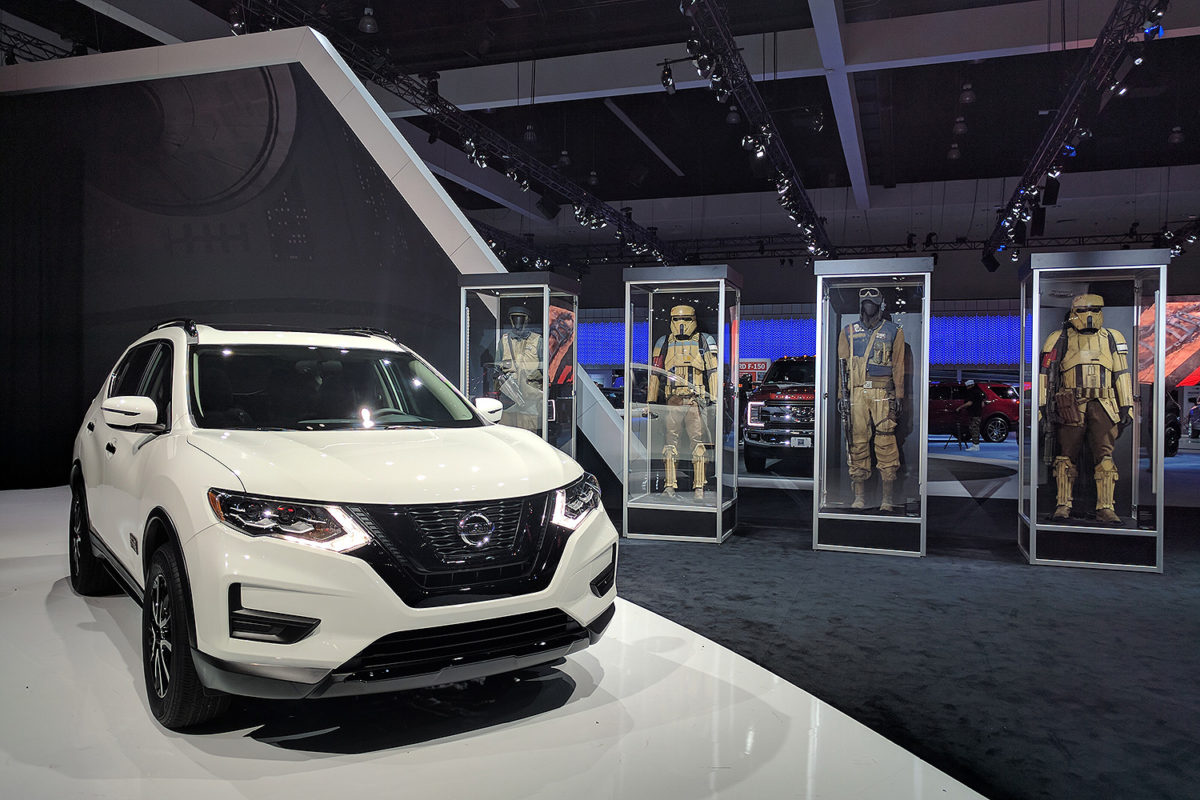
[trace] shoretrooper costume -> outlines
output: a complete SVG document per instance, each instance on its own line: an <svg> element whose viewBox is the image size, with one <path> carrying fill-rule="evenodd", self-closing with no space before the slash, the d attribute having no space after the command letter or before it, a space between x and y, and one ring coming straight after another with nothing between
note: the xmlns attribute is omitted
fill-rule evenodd
<svg viewBox="0 0 1200 800"><path fill-rule="evenodd" d="M530 312L522 306L515 306L509 312L509 327L501 335L497 362L496 389L505 404L501 420L502 424L525 429L541 434L542 391L543 387L542 352L542 336L529 328Z"/></svg>
<svg viewBox="0 0 1200 800"><path fill-rule="evenodd" d="M905 383L905 345L903 329L896 323L883 318L884 304L879 288L864 288L860 290L860 319L842 329L838 343L840 374L839 412L849 421L847 441L849 471L854 497L850 508L865 509L865 484L871 473L871 447L873 442L876 466L882 481L879 511L897 511L893 496L895 479L899 468L899 453L895 435Z"/></svg>
<svg viewBox="0 0 1200 800"><path fill-rule="evenodd" d="M1114 508L1114 494L1119 475L1112 458L1113 449L1120 430L1132 421L1133 403L1132 379L1128 366L1128 346L1120 331L1103 327L1103 298L1093 293L1074 297L1066 324L1047 338L1041 349L1039 392L1039 412L1058 439L1058 451L1051 468L1057 487L1057 505L1053 519L1067 519L1071 513L1074 481L1078 473L1078 457L1085 435L1095 462L1096 520L1107 523L1121 522Z"/></svg>
<svg viewBox="0 0 1200 800"><path fill-rule="evenodd" d="M718 377L718 347L714 336L699 331L694 307L679 304L670 310L670 333L655 342L652 355L653 368L648 381L647 400L651 403L659 403L660 389L668 409L666 420L666 442L663 452L666 473L664 493L674 497L678 484L676 471L681 428L685 428L692 442L693 490L696 497L702 499L706 482L706 438L702 410L713 404L719 396Z"/></svg>

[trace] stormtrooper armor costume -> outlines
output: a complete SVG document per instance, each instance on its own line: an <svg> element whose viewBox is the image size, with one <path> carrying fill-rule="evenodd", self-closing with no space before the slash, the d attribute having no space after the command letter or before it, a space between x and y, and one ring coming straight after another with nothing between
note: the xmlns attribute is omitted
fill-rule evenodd
<svg viewBox="0 0 1200 800"><path fill-rule="evenodd" d="M842 363L839 411L850 419L848 449L849 474L854 495L851 509L866 508L865 484L871 473L871 448L873 443L876 466L882 481L879 511L895 511L894 484L900 463L895 433L898 421L900 400L904 397L905 361L904 332L898 324L884 318L884 302L879 288L860 289L860 319L842 329L838 344L838 356Z"/></svg>
<svg viewBox="0 0 1200 800"><path fill-rule="evenodd" d="M1131 422L1133 407L1132 379L1128 366L1128 346L1120 331L1103 327L1103 298L1092 293L1074 297L1070 314L1062 330L1053 332L1046 340L1041 351L1039 394L1039 414L1055 428L1059 452L1052 463L1052 473L1056 481L1057 499L1053 519L1066 520L1072 511L1074 481L1078 473L1079 452L1086 436L1095 463L1096 519L1107 524L1121 521L1114 508L1114 493L1119 474L1111 456L1120 431Z"/></svg>
<svg viewBox="0 0 1200 800"><path fill-rule="evenodd" d="M542 358L542 337L529 327L530 312L522 306L515 306L509 311L509 328L501 335L497 368L496 388L505 405L501 420L502 424L529 430L541 435L541 406L543 383Z"/></svg>
<svg viewBox="0 0 1200 800"><path fill-rule="evenodd" d="M650 403L664 402L668 407L665 423L666 433L663 454L666 474L664 492L673 497L678 487L676 474L681 429L685 428L692 443L693 489L696 499L703 499L706 480L706 437L702 411L712 404L719 395L718 378L718 347L714 336L699 331L694 307L680 304L670 310L670 333L655 342L652 355L653 367L648 383L647 398Z"/></svg>

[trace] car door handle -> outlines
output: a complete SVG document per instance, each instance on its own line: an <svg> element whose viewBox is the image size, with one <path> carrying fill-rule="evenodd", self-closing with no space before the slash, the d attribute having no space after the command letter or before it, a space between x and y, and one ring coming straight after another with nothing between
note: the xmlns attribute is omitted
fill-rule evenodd
<svg viewBox="0 0 1200 800"><path fill-rule="evenodd" d="M89 421L86 426L86 427L89 432L93 432L95 430L95 426L94 422Z"/></svg>
<svg viewBox="0 0 1200 800"><path fill-rule="evenodd" d="M116 450L115 443L111 442L107 442L105 446L106 451L111 454L115 454Z"/></svg>

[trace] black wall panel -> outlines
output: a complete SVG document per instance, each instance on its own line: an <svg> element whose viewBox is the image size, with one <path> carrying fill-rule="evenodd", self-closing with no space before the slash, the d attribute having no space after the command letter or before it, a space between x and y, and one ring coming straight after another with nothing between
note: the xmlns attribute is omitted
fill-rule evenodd
<svg viewBox="0 0 1200 800"><path fill-rule="evenodd" d="M62 484L68 472L71 442L83 412L126 344L158 321L179 315L212 322L249 322L322 327L365 325L387 328L429 359L453 381L457 376L458 297L456 268L309 77L294 64L1 99L0 143L5 154L0 211L5 289L4 376L11 382L19 376L24 392L6 394L0 437L38 451L37 460L5 472L0 488Z"/></svg>

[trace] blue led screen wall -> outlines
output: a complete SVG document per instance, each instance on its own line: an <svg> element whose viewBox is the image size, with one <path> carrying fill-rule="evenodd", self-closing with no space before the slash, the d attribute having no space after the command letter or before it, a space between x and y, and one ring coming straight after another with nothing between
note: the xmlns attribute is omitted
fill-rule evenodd
<svg viewBox="0 0 1200 800"><path fill-rule="evenodd" d="M931 363L935 365L965 365L1016 368L1019 360L1020 320L1017 315L936 316L930 323ZM788 355L815 355L815 319L774 318L770 319L745 319L741 320L740 359L773 359ZM615 366L623 364L624 332L622 322L581 322L579 326L579 363L586 366ZM644 363L646 335L644 322L634 329L634 360ZM728 328L724 338L728 346Z"/></svg>

